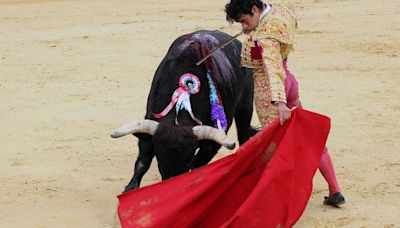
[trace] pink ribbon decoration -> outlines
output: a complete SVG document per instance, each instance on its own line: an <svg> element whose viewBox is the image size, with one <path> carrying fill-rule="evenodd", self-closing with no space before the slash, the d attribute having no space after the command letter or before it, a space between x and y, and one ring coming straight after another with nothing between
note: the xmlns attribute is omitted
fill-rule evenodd
<svg viewBox="0 0 400 228"><path fill-rule="evenodd" d="M189 112L191 118L199 124L202 125L202 122L194 116L191 106L190 101L190 94L195 94L199 92L201 84L199 78L194 75L189 73L185 73L180 77L179 82L180 87L175 90L171 98L171 101L165 109L161 112L157 114L152 114L156 118L160 118L166 116L171 110L176 105L176 111L177 115L176 116L175 123L178 124L177 120L178 112L183 109Z"/></svg>

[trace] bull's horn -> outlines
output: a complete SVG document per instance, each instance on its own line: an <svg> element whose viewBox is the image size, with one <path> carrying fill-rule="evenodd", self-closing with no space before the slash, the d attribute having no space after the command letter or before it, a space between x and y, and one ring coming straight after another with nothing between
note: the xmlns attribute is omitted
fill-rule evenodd
<svg viewBox="0 0 400 228"><path fill-rule="evenodd" d="M159 123L157 121L151 120L142 120L138 121L135 121L125 124L121 127L113 132L112 132L111 136L112 138L116 138L135 133L146 133L151 135L155 135L154 134L157 129Z"/></svg>
<svg viewBox="0 0 400 228"><path fill-rule="evenodd" d="M208 126L196 126L191 129L193 129L193 133L197 136L198 140L212 140L227 148L228 149L233 150L235 147L235 142L228 138L224 131Z"/></svg>

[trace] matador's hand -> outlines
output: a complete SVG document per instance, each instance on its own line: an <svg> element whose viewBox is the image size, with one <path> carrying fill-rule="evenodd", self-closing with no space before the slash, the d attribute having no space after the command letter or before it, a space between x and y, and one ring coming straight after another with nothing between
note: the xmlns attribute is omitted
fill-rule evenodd
<svg viewBox="0 0 400 228"><path fill-rule="evenodd" d="M277 102L276 106L277 108L278 115L280 122L281 126L282 125L289 119L290 119L291 115L291 110L287 107L286 103L282 102Z"/></svg>

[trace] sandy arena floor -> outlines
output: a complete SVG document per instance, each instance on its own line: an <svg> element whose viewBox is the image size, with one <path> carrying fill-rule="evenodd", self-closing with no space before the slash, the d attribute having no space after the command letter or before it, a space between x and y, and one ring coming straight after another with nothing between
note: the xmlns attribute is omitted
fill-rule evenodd
<svg viewBox="0 0 400 228"><path fill-rule="evenodd" d="M119 0L115 1L95 0L0 0L0 208L0 228L23 227L111 227L114 223L116 196L130 180L137 153L136 139L130 136L115 141L109 137L110 132L127 121L143 118L147 96L154 71L174 39L179 35L201 29L218 29L233 35L239 31L239 27L227 24L223 10L225 1L204 1L185 0L155 1ZM332 117L332 130L328 143L347 204L340 209L323 206L322 199L327 193L327 187L321 175L316 174L314 191L308 207L296 227L400 227L400 92L400 61L400 4L398 0L296 0L300 20L295 53L290 58L289 68L299 78L302 102L306 108ZM155 165L145 177L144 185L160 180ZM219 157L226 155L228 151L221 151ZM236 135L233 129L229 135Z"/></svg>

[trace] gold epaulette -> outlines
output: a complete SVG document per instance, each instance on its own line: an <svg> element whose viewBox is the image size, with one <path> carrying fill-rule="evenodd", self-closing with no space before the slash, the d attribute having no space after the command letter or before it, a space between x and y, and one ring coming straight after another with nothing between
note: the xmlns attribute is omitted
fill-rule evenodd
<svg viewBox="0 0 400 228"><path fill-rule="evenodd" d="M273 38L277 40L282 43L289 44L293 44L294 36L296 28L296 20L289 12L286 7L282 7L282 5L272 5L272 9L261 21L253 36L256 40L258 39Z"/></svg>
<svg viewBox="0 0 400 228"><path fill-rule="evenodd" d="M295 12L295 8L292 0L263 0L262 2L265 4L273 5L278 6L285 10L291 17L297 21L297 16Z"/></svg>
<svg viewBox="0 0 400 228"><path fill-rule="evenodd" d="M250 33L248 38L243 42L242 51L242 59L241 64L246 67L253 68L259 68L263 66L263 61L260 57L257 48L256 42L261 39L274 39L278 41L283 44L286 44L286 52L290 52L293 47L294 36L296 28L297 22L296 17L294 13L294 9L293 4L291 4L289 0L271 0L266 2L268 4L272 6L272 8L260 22L257 28Z"/></svg>

